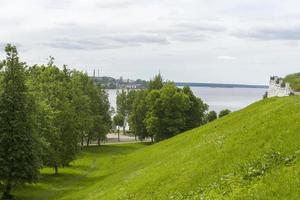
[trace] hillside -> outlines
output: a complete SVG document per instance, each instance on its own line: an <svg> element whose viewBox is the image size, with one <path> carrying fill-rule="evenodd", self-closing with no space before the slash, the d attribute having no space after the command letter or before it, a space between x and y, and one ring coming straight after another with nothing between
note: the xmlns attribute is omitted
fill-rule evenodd
<svg viewBox="0 0 300 200"><path fill-rule="evenodd" d="M294 73L296 74L291 74L285 77L284 80L286 82L290 83L292 89L296 91L300 91L300 73Z"/></svg>
<svg viewBox="0 0 300 200"><path fill-rule="evenodd" d="M298 96L266 99L204 126L179 135L171 139L149 146L141 144L134 144L107 146L87 148L72 165L70 168L61 170L62 175L55 177L49 174L53 169L44 169L41 183L21 189L14 192L19 199L62 199L66 200L87 199L91 200L100 199L198 199L243 199L299 199L300 171L300 99Z"/></svg>

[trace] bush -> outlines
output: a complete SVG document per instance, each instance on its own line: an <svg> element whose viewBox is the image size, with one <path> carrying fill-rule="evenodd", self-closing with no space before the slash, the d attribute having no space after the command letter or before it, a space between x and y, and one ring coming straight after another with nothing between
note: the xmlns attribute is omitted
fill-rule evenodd
<svg viewBox="0 0 300 200"><path fill-rule="evenodd" d="M206 119L207 117L207 122L210 122L216 119L217 119L217 113L215 111L210 111L207 115Z"/></svg>
<svg viewBox="0 0 300 200"><path fill-rule="evenodd" d="M231 113L232 112L228 109L227 109L220 111L219 116L219 118L223 117Z"/></svg>

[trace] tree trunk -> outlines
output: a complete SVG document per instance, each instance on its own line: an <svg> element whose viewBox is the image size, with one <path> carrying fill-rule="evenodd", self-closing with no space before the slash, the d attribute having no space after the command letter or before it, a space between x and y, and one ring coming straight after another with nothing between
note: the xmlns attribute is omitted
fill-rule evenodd
<svg viewBox="0 0 300 200"><path fill-rule="evenodd" d="M100 137L98 137L98 146L100 146Z"/></svg>
<svg viewBox="0 0 300 200"><path fill-rule="evenodd" d="M135 134L135 141L137 141L137 136Z"/></svg>
<svg viewBox="0 0 300 200"><path fill-rule="evenodd" d="M56 176L58 173L58 166L56 162L54 166L55 174Z"/></svg>
<svg viewBox="0 0 300 200"><path fill-rule="evenodd" d="M118 136L118 143L120 140L120 130L119 129L117 130Z"/></svg>
<svg viewBox="0 0 300 200"><path fill-rule="evenodd" d="M126 114L123 122L123 133L125 136L126 132L126 129L127 119Z"/></svg>
<svg viewBox="0 0 300 200"><path fill-rule="evenodd" d="M90 142L90 138L87 138L87 148L89 146Z"/></svg>
<svg viewBox="0 0 300 200"><path fill-rule="evenodd" d="M81 140L81 151L83 149L84 141L84 137L82 135Z"/></svg>
<svg viewBox="0 0 300 200"><path fill-rule="evenodd" d="M11 182L9 181L8 180L4 188L3 197L2 199L4 200L7 199L12 199L12 197L10 193L11 191Z"/></svg>
<svg viewBox="0 0 300 200"><path fill-rule="evenodd" d="M152 134L151 136L151 142L153 143L154 142L154 138Z"/></svg>

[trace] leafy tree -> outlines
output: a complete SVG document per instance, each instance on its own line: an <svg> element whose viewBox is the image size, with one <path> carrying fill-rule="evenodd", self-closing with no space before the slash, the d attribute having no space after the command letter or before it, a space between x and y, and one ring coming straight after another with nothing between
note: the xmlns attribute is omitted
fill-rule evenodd
<svg viewBox="0 0 300 200"><path fill-rule="evenodd" d="M206 122L206 113L208 106L199 98L195 96L189 87L185 87L182 89L177 88L172 82L163 84L163 81L159 73L151 82L150 80L150 89L136 92L129 118L129 122L130 128L134 135L142 139L149 137L153 140L158 141L171 137L181 132L194 128L203 124Z"/></svg>
<svg viewBox="0 0 300 200"><path fill-rule="evenodd" d="M132 108L129 118L129 125L132 132L135 136L135 137L139 137L140 140L144 140L146 138L150 136L148 132L147 131L144 121L146 117L148 111L147 109L147 105L146 98L148 94L148 91L144 90L139 90L141 91L137 91L135 97L133 101Z"/></svg>
<svg viewBox="0 0 300 200"><path fill-rule="evenodd" d="M83 148L84 142L85 137L87 137L93 125L93 120L91 117L92 113L91 106L91 100L89 94L88 96L87 87L90 81L89 78L86 74L80 73L82 72L73 71L72 76L72 84L73 96L72 101L75 111L76 115L75 116L75 124L76 128L75 129L80 139L81 149Z"/></svg>
<svg viewBox="0 0 300 200"><path fill-rule="evenodd" d="M4 188L3 199L13 199L10 193L13 186L20 184L36 182L40 166L39 158L36 144L37 142L34 133L31 117L31 110L27 94L27 88L25 84L25 69L24 64L19 61L18 53L16 47L9 44L5 48L7 57L3 64L5 68L3 84L3 91L0 98L0 175L0 179L4 184Z"/></svg>
<svg viewBox="0 0 300 200"><path fill-rule="evenodd" d="M155 76L152 80L150 80L148 87L149 90L156 90L154 89L158 90L162 88L164 84L163 83L163 79L160 73L159 74Z"/></svg>
<svg viewBox="0 0 300 200"><path fill-rule="evenodd" d="M126 123L127 117L128 112L127 95L126 91L123 88L122 90L117 92L116 104L117 106L117 112L118 118L116 119L121 119L121 117L120 117L121 115L123 120L122 125L119 122L118 126L121 127L119 126L123 127L123 134L125 134Z"/></svg>
<svg viewBox="0 0 300 200"><path fill-rule="evenodd" d="M185 113L185 126L184 131L187 130L189 130L199 126L205 124L205 113L208 109L208 105L204 103L203 102L201 99L195 96L190 88L186 86L186 87L183 88L183 93L187 95L189 99L189 108Z"/></svg>
<svg viewBox="0 0 300 200"><path fill-rule="evenodd" d="M99 102L99 96L97 88L96 89L95 85L92 80L90 80L87 85L87 92L90 99L90 109L91 113L90 117L92 121L92 124L88 132L87 137L87 146L89 146L90 141L91 141L97 138L97 133L99 130L98 122L99 124L101 120Z"/></svg>
<svg viewBox="0 0 300 200"><path fill-rule="evenodd" d="M217 119L217 113L214 111L210 111L207 115L207 121L209 122L213 121Z"/></svg>
<svg viewBox="0 0 300 200"><path fill-rule="evenodd" d="M97 112L94 119L95 119L94 128L96 132L96 136L98 143L98 145L100 145L100 141L106 139L106 134L110 131L112 124L111 115L110 106L107 93L104 89L99 86L97 88L96 86L97 94Z"/></svg>
<svg viewBox="0 0 300 200"><path fill-rule="evenodd" d="M154 136L155 140L158 141L171 137L179 133L184 129L185 125L185 113L189 108L190 105L188 96L176 88L175 84L168 83L160 90L152 90L147 97L147 102L149 106L147 116L145 120L146 127L148 132L150 136Z"/></svg>
<svg viewBox="0 0 300 200"><path fill-rule="evenodd" d="M132 109L133 104L135 97L136 91L134 90L127 90L122 89L120 93L119 91L117 94L117 98L116 102L117 106L117 113L118 113L123 116L123 126L122 124L123 130L123 134L125 134L125 130L128 120L128 118Z"/></svg>
<svg viewBox="0 0 300 200"><path fill-rule="evenodd" d="M119 142L120 140L119 127L122 127L123 125L124 120L124 116L122 114L118 113L114 116L113 121L115 126L117 126L118 140Z"/></svg>
<svg viewBox="0 0 300 200"><path fill-rule="evenodd" d="M231 111L227 109L220 111L219 116L219 118L223 117L231 113Z"/></svg>
<svg viewBox="0 0 300 200"><path fill-rule="evenodd" d="M67 166L75 157L78 150L79 137L77 129L78 128L76 116L76 106L72 86L71 73L65 66L62 72L60 69L51 63L51 66L34 66L29 69L28 74L29 79L27 85L29 86L30 92L35 97L36 105L38 105L36 113L35 113L38 126L39 134L43 142L43 165L54 167L56 173L58 173L58 166Z"/></svg>
<svg viewBox="0 0 300 200"><path fill-rule="evenodd" d="M79 149L78 140L79 142L79 137L76 131L76 127L75 125L76 123L75 118L76 114L73 102L72 103L73 96L72 89L71 76L71 72L64 64L63 69L62 90L63 98L62 96L61 106L59 109L60 113L59 118L58 125L60 132L61 140L63 144L62 149L61 147L62 166L68 166L71 161L74 160Z"/></svg>

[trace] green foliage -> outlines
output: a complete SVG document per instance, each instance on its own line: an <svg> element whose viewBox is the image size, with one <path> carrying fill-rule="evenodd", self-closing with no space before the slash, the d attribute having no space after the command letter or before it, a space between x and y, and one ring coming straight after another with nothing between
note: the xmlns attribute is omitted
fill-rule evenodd
<svg viewBox="0 0 300 200"><path fill-rule="evenodd" d="M223 110L221 110L219 114L219 118L223 117L231 113L231 111L227 109Z"/></svg>
<svg viewBox="0 0 300 200"><path fill-rule="evenodd" d="M178 134L181 132L197 127L206 123L205 118L205 112L209 109L207 105L203 103L201 99L195 96L189 87L185 87L182 89L177 88L174 84L170 82L164 84L160 74L156 76L156 77L149 85L150 89L135 92L134 99L131 107L131 111L129 117L129 124L132 132L142 140L149 136L153 140L158 141L166 139Z"/></svg>
<svg viewBox="0 0 300 200"><path fill-rule="evenodd" d="M127 124L129 116L132 110L133 104L135 98L136 92L135 90L126 90L122 89L122 90L117 92L116 105L117 103L117 116L119 120L121 117L122 116L123 121L121 125L119 122L117 126L119 126L123 127L123 132L125 135L125 128Z"/></svg>
<svg viewBox="0 0 300 200"><path fill-rule="evenodd" d="M112 126L112 120L111 115L110 104L108 98L108 94L105 89L101 88L102 87L97 87L98 94L97 92L98 100L98 112L99 110L98 118L96 118L95 123L96 127L95 130L97 134L98 144L99 145L100 144L100 140L105 140L106 138L106 134L111 130Z"/></svg>
<svg viewBox="0 0 300 200"><path fill-rule="evenodd" d="M17 190L13 193L21 199L28 200L43 199L70 200L85 199L89 200L104 199L134 199L138 200L163 199L187 200L192 199L244 199L248 200L255 199L299 199L300 147L299 123L300 113L300 98L296 96L289 97L265 99L242 110L232 113L226 117L216 120L201 127L178 135L172 138L144 148L143 144L108 145L97 148L91 147L84 150L78 160L74 160L73 167L62 169L64 173L59 177L49 176L49 169L44 169L41 184L30 186Z"/></svg>
<svg viewBox="0 0 300 200"><path fill-rule="evenodd" d="M136 92L136 95L133 101L132 107L132 111L130 115L129 116L129 125L131 130L134 135L139 137L140 140L144 140L146 138L150 136L147 131L144 121L146 118L148 110L146 98L148 94L148 91L146 90L141 90Z"/></svg>
<svg viewBox="0 0 300 200"><path fill-rule="evenodd" d="M284 80L284 81L289 83L291 87L294 91L300 91L300 73L294 73L296 74L291 74L285 77Z"/></svg>
<svg viewBox="0 0 300 200"><path fill-rule="evenodd" d="M209 111L207 114L206 119L207 117L207 122L210 122L216 120L218 117L216 112L214 111Z"/></svg>
<svg viewBox="0 0 300 200"><path fill-rule="evenodd" d="M124 116L122 114L118 113L113 117L113 119L114 125L117 126L122 127L124 122Z"/></svg>
<svg viewBox="0 0 300 200"><path fill-rule="evenodd" d="M190 102L188 96L183 93L184 92L178 90L174 84L169 83L164 86L161 90L152 90L147 97L148 108L148 112L145 120L145 124L148 132L150 135L154 135L156 142L173 136L183 131L186 125L186 118L185 113L189 111L191 105L189 104Z"/></svg>
<svg viewBox="0 0 300 200"><path fill-rule="evenodd" d="M39 135L44 141L44 159L43 161L44 165L56 167L68 165L75 157L78 150L78 136L76 133L76 115L72 97L73 97L72 93L71 74L65 67L63 72L52 63L48 66L34 66L28 70L28 85L30 92L35 98L37 109L35 113L36 117L36 122L38 126Z"/></svg>
<svg viewBox="0 0 300 200"><path fill-rule="evenodd" d="M200 98L195 96L192 91L189 87L185 86L182 91L183 91L183 93L187 95L189 99L189 109L186 111L185 116L185 126L184 130L189 130L204 124L206 123L205 118L205 114L208 109L208 105L203 102Z"/></svg>
<svg viewBox="0 0 300 200"><path fill-rule="evenodd" d="M38 177L38 172L40 165L37 144L37 139L35 136L33 126L31 119L32 110L27 92L27 88L25 84L25 65L19 61L18 53L16 47L9 44L5 48L7 57L3 62L4 69L3 90L0 97L0 182L3 183L4 190L3 199L12 199L10 192L12 188L16 185L35 182Z"/></svg>
<svg viewBox="0 0 300 200"><path fill-rule="evenodd" d="M87 75L77 71L70 71L64 66L63 71L53 64L53 58L48 66L34 66L29 69L28 74L28 85L32 94L35 98L37 108L36 115L37 127L41 138L43 138L44 158L44 164L47 166L52 166L57 170L57 166L67 166L75 157L78 151L78 144L81 143L81 148L86 139L88 146L91 140L97 139L99 145L101 140L105 139L105 135L109 132L111 125L110 108L107 93L101 88L97 86L89 79Z"/></svg>
<svg viewBox="0 0 300 200"><path fill-rule="evenodd" d="M0 74L1 85L0 89L1 93L1 127L1 142L6 143L2 146L0 159L7 160L2 155L8 156L12 159L11 151L19 146L20 154L17 150L14 156L20 157L21 154L26 154L23 159L32 160L31 172L34 172L39 165L40 161L46 166L54 167L56 173L59 166L68 166L72 160L74 160L79 150L79 142L83 145L83 141L86 140L88 145L90 140L97 139L99 145L101 140L104 140L111 127L111 119L110 106L108 100L108 96L105 90L95 85L93 81L89 79L87 75L77 71L71 71L64 65L61 71L54 63L54 58L50 57L47 65L35 65L25 69L25 64L19 62L17 51L14 46L9 45L6 47L7 59L1 62L1 66L6 70ZM5 168L0 183L4 182L8 185L35 181L35 176L31 180L25 177L21 181L17 174L15 179L8 184L4 176L11 176L6 162L3 166ZM11 140L18 143L19 145L12 144L11 149L7 150ZM19 163L18 170L22 171L23 163ZM24 176L28 173L25 166L23 172ZM24 151L24 140L28 145ZM23 134L24 138L18 139ZM14 167L15 163L9 163ZM23 162L21 158L17 161Z"/></svg>
<svg viewBox="0 0 300 200"><path fill-rule="evenodd" d="M154 89L158 90L162 88L164 84L163 81L163 79L160 73L157 75L151 80L150 81L148 85L148 89L151 90L156 90Z"/></svg>

